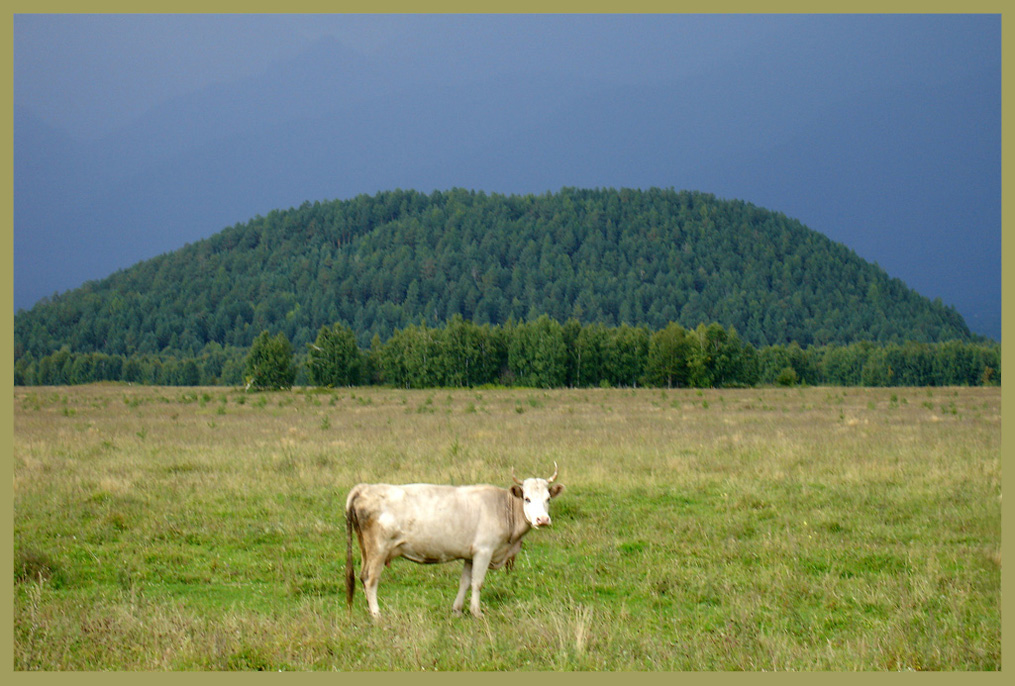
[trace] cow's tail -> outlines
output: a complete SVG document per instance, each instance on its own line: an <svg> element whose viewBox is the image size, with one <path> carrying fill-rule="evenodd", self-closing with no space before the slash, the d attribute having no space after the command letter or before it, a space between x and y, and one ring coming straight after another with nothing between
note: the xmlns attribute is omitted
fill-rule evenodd
<svg viewBox="0 0 1015 686"><path fill-rule="evenodd" d="M347 528L346 565L346 591L348 612L351 614L356 582L353 561L353 528L357 529L357 535L359 529L355 508L352 503L355 499L355 491L348 498L346 506L345 513Z"/></svg>

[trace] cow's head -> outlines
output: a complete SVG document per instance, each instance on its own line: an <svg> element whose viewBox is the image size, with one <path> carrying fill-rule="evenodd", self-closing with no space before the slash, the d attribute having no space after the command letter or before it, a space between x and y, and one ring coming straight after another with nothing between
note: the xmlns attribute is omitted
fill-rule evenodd
<svg viewBox="0 0 1015 686"><path fill-rule="evenodd" d="M518 479L512 470L512 478L515 483L510 490L515 497L522 499L524 516L529 524L534 528L550 525L549 504L550 499L560 494L565 487L561 484L554 484L558 471L556 461L553 475L546 479L538 478L530 478L523 481Z"/></svg>

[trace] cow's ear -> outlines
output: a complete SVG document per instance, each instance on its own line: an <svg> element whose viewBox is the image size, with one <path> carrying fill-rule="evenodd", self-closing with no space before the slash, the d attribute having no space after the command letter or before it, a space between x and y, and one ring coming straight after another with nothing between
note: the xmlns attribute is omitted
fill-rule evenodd
<svg viewBox="0 0 1015 686"><path fill-rule="evenodd" d="M513 496L519 498L523 498L523 490L521 486L516 484L510 487L510 491Z"/></svg>
<svg viewBox="0 0 1015 686"><path fill-rule="evenodd" d="M564 489L564 484L553 484L549 490L549 494L551 498L558 496Z"/></svg>

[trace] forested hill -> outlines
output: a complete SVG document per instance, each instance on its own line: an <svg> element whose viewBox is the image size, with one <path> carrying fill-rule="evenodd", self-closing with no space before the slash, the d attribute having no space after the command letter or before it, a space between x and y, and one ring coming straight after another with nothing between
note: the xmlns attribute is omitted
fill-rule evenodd
<svg viewBox="0 0 1015 686"><path fill-rule="evenodd" d="M225 229L210 238L146 261L15 314L15 358L30 353L37 358L66 346L72 351L127 355L150 353L196 356L210 343L246 348L263 329L284 333L298 350L305 350L322 326L342 322L352 328L365 348L376 333L382 341L409 323L441 324L456 314L478 323L532 320L543 312L560 321L643 324L657 330L672 321L689 328L717 321L756 346L795 342L801 344L965 340L973 338L961 316L954 309L922 297L845 247L779 213L701 193L669 190L562 190L555 194L512 196L457 190L428 194L396 190L344 201L308 203Z"/></svg>

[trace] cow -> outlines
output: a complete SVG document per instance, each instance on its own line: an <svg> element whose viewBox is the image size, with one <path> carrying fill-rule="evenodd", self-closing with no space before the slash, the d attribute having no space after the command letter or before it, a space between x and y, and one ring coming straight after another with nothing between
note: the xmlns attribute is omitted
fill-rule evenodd
<svg viewBox="0 0 1015 686"><path fill-rule="evenodd" d="M352 538L355 531L361 551L361 579L371 615L376 619L380 616L377 598L377 589L382 568L398 557L422 564L444 563L459 559L464 560L459 589L452 607L455 614L461 614L467 589L471 588L470 613L481 618L480 591L488 569L497 569L513 561L521 547L522 539L531 529L550 526L549 501L563 491L564 485L554 483L559 470L554 462L555 470L551 477L519 480L512 469L513 485L507 489L489 485L452 486L427 484L357 484L348 494L345 509L347 528L346 571L347 605L351 614L355 587L352 553Z"/></svg>

